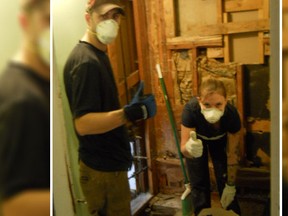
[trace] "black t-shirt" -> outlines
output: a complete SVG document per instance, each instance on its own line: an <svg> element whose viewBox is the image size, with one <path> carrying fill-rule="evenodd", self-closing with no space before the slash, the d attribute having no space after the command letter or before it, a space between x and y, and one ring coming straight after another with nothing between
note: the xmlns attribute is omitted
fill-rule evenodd
<svg viewBox="0 0 288 216"><path fill-rule="evenodd" d="M198 101L196 97L193 97L185 106L183 110L182 117L182 122L183 126L190 128L196 128L197 136L201 136L201 138L205 137L204 140L215 139L224 137L227 132L231 133L235 133L239 131L241 127L240 117L236 108L227 102L224 113L220 120L220 127L217 129L211 124L206 120L201 112L201 108Z"/></svg>
<svg viewBox="0 0 288 216"><path fill-rule="evenodd" d="M49 189L50 185L50 82L45 80L38 76L35 72L21 64L15 63L9 63L0 78L0 190L3 199L6 199L24 190L31 189Z"/></svg>
<svg viewBox="0 0 288 216"><path fill-rule="evenodd" d="M66 63L64 70L64 79L66 91L72 114L74 119L88 113L95 112L107 112L120 109L120 105L118 97L118 92L110 62L106 53L85 42L79 42L72 51ZM100 134L81 136L78 135L80 145L79 148L79 159L83 161L86 165L96 170L105 171L126 171L130 168L132 159L127 129L124 125L105 133Z"/></svg>

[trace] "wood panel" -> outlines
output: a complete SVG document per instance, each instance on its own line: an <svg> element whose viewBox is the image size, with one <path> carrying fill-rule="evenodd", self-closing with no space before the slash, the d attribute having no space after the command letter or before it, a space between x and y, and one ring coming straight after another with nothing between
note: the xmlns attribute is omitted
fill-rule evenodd
<svg viewBox="0 0 288 216"><path fill-rule="evenodd" d="M262 64L264 63L265 50L264 37L264 32L262 31L258 33L259 55L259 63ZM258 17L260 20L263 19L269 19L269 0L262 0L263 7L259 8L258 13Z"/></svg>
<svg viewBox="0 0 288 216"><path fill-rule="evenodd" d="M282 36L282 48L284 49L288 49L288 36L287 38L288 34L288 29L283 29Z"/></svg>
<svg viewBox="0 0 288 216"><path fill-rule="evenodd" d="M206 36L200 37L202 36L188 37L180 37L168 38L166 44L168 49L174 49L172 50L183 49L191 49L197 47L216 47L221 46L223 45L222 36L220 35L216 36Z"/></svg>
<svg viewBox="0 0 288 216"><path fill-rule="evenodd" d="M263 43L264 39L264 32L262 31L260 32L258 32L258 41L259 57L259 63L262 64L264 63L264 41ZM259 19L263 19L264 17L264 9L260 8L262 9L259 9L258 13L258 17Z"/></svg>
<svg viewBox="0 0 288 216"><path fill-rule="evenodd" d="M218 24L213 25L209 25L193 26L193 32L191 32L191 36L202 36L223 35L240 33L253 32L264 31L268 31L270 28L270 21L267 19L260 19L258 20L251 21L237 22L233 22Z"/></svg>
<svg viewBox="0 0 288 216"><path fill-rule="evenodd" d="M225 63L229 63L231 58L230 55L230 43L229 36L227 35L223 35L224 43L224 61ZM228 13L223 13L223 23L228 23Z"/></svg>
<svg viewBox="0 0 288 216"><path fill-rule="evenodd" d="M151 93L153 88L152 86L153 84L151 81L153 76L149 73L150 69L150 58L151 56L149 48L149 42L148 42L151 37L148 30L149 28L148 24L152 15L150 1L147 4L147 1L133 1L134 22L135 26L135 31L137 51L138 59L139 71L139 75L140 79L145 81L145 91ZM145 132L144 134L146 151L146 155L149 159L147 161L147 166L149 167L148 171L149 193L153 194L157 193L157 180L155 174L152 170L155 170L155 162L150 158L153 158L153 152L155 152L155 145L154 145L156 137L154 135L154 122L151 120L145 122ZM135 82L135 77L131 76L131 83L133 79Z"/></svg>
<svg viewBox="0 0 288 216"><path fill-rule="evenodd" d="M282 6L283 10L288 10L288 0L282 0Z"/></svg>
<svg viewBox="0 0 288 216"><path fill-rule="evenodd" d="M191 50L192 56L191 66L192 72L193 78L192 76L193 82L193 87L192 85L193 94L194 96L198 95L198 87L200 82L197 68L197 60L196 62L197 56L197 49L195 48Z"/></svg>
<svg viewBox="0 0 288 216"><path fill-rule="evenodd" d="M282 4L283 10L288 10L288 0L282 0Z"/></svg>
<svg viewBox="0 0 288 216"><path fill-rule="evenodd" d="M263 0L225 0L224 3L224 12L235 12L244 11L257 10L263 8Z"/></svg>
<svg viewBox="0 0 288 216"><path fill-rule="evenodd" d="M223 1L221 0L217 0L217 23L222 23L223 21Z"/></svg>
<svg viewBox="0 0 288 216"><path fill-rule="evenodd" d="M134 72L129 75L126 79L126 81L122 81L118 83L118 90L119 96L122 96L126 94L127 89L130 89L138 83L140 78L139 77L139 72L138 70Z"/></svg>
<svg viewBox="0 0 288 216"><path fill-rule="evenodd" d="M163 5L165 5L164 9L163 13L164 11L165 28L165 33L167 38L175 37L176 32L175 27L176 29L175 22L175 13L174 4L174 0L163 0Z"/></svg>

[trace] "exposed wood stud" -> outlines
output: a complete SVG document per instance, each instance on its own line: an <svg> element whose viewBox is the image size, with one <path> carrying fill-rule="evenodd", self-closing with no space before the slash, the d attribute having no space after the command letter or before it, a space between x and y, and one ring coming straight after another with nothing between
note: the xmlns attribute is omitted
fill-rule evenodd
<svg viewBox="0 0 288 216"><path fill-rule="evenodd" d="M227 1L224 1L224 11L227 12L233 12L248 11L262 9L263 7L263 1L266 1L264 0L252 0L254 1L248 0L231 0Z"/></svg>

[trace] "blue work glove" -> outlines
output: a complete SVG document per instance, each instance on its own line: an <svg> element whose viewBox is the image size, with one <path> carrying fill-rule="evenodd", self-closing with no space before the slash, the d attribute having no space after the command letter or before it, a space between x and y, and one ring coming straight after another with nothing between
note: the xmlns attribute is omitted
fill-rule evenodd
<svg viewBox="0 0 288 216"><path fill-rule="evenodd" d="M129 121L134 122L138 120L144 120L155 116L157 111L157 109L154 95L152 94L143 95L144 83L145 82L141 81L138 89L132 100L129 105L124 106L124 110L126 117Z"/></svg>

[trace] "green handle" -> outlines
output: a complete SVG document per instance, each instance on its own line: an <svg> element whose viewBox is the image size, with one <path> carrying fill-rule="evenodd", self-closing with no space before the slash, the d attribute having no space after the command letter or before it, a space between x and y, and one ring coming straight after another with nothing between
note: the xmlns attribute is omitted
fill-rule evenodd
<svg viewBox="0 0 288 216"><path fill-rule="evenodd" d="M156 65L156 71L157 69L159 79L164 96L166 106L168 113L169 118L173 131L174 138L176 142L177 149L180 160L180 162L182 170L184 177L185 184L187 184L189 182L184 164L182 155L180 147L180 144L177 132L176 126L171 107L168 97L166 88L164 80L162 76L161 70L159 64Z"/></svg>

